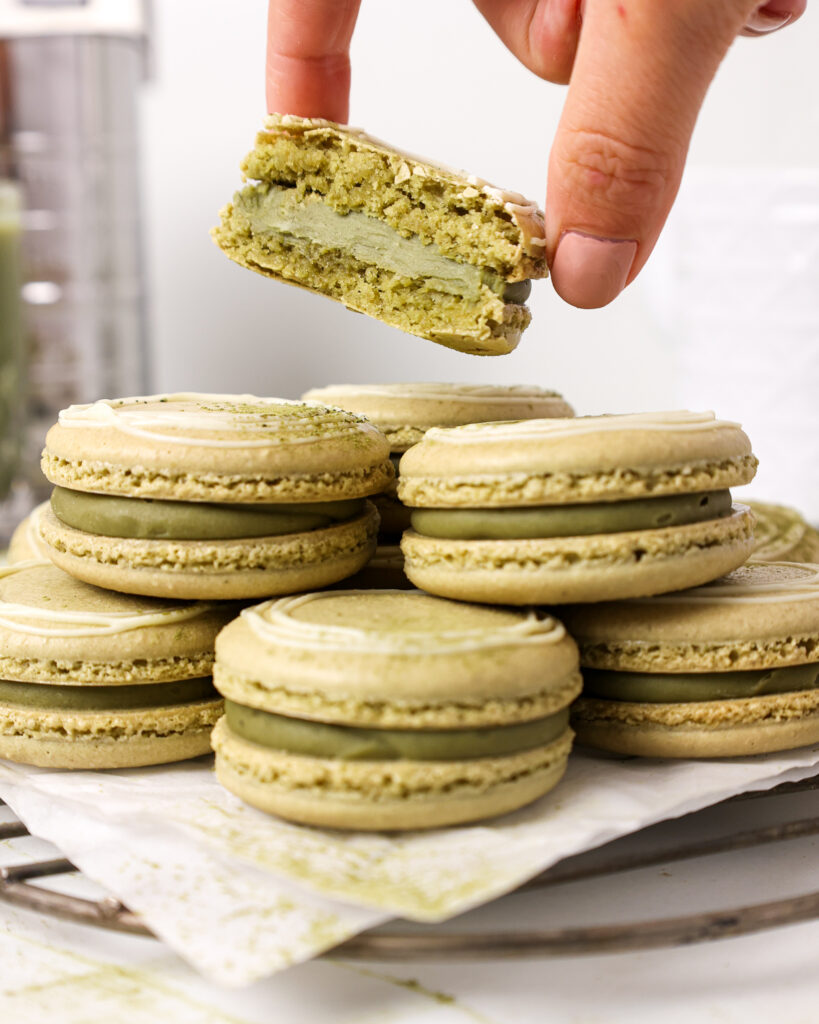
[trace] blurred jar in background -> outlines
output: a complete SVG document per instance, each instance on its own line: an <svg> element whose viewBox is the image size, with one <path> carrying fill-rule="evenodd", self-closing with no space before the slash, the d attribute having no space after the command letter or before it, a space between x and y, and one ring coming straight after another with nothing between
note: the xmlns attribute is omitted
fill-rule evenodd
<svg viewBox="0 0 819 1024"><path fill-rule="evenodd" d="M19 447L17 472L0 504L0 548L7 540L14 521L51 491L38 466L45 433L63 406L119 395L144 393L147 388L146 300L141 238L137 96L146 72L147 0L0 0L0 177L17 180L22 194L21 285L25 339L24 378L16 393L25 392L24 428L18 420L3 422L4 453Z"/></svg>

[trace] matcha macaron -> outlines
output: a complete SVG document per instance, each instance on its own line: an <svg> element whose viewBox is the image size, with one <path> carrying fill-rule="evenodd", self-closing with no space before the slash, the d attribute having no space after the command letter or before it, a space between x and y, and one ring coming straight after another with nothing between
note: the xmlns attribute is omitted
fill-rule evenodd
<svg viewBox="0 0 819 1024"><path fill-rule="evenodd" d="M301 823L351 829L416 829L458 824L501 814L527 804L552 788L564 772L572 735L568 727L568 705L580 690L576 645L558 621L529 611L458 604L415 591L337 591L285 597L246 610L218 636L214 681L226 700L226 713L213 734L217 776L226 787L254 806Z"/></svg>
<svg viewBox="0 0 819 1024"><path fill-rule="evenodd" d="M753 548L753 515L746 506L732 504L729 488L752 480L758 463L739 424L717 420L713 414L681 411L480 424L432 430L400 459L399 498L412 508L412 527L402 538L406 574L418 587L446 597L482 602L519 604L599 601L676 590L706 582L744 563Z"/></svg>
<svg viewBox="0 0 819 1024"><path fill-rule="evenodd" d="M771 561L781 560L815 562L819 561L819 531L809 525L801 514L793 508L777 504L765 503L748 499L747 503L755 515L754 546L752 558L756 560Z"/></svg>
<svg viewBox="0 0 819 1024"><path fill-rule="evenodd" d="M45 475L56 487L39 529L55 564L88 583L126 592L174 598L252 598L325 586L356 572L374 551L378 517L366 496L384 489L395 476L384 436L361 416L315 404L249 396L176 394L102 401L66 409L48 433L42 463Z"/></svg>
<svg viewBox="0 0 819 1024"><path fill-rule="evenodd" d="M580 741L607 750L632 755L682 758L739 756L782 750L819 742L819 564L780 562L752 562L705 586L650 598L563 609L567 623L580 647L584 678L584 695L574 705L572 719Z"/></svg>
<svg viewBox="0 0 819 1024"><path fill-rule="evenodd" d="M513 350L531 318L526 302L533 279L548 276L543 212L519 193L504 191L476 177L435 164L396 149L355 128L323 120L271 114L241 166L248 181L220 213L222 223L211 232L218 246L235 262L258 273L322 294L407 332L472 354L497 355Z"/></svg>
<svg viewBox="0 0 819 1024"><path fill-rule="evenodd" d="M422 439L427 431L434 427L449 427L478 422L569 417L574 415L573 409L557 392L534 386L508 385L483 385L459 383L427 383L334 385L310 390L303 395L303 399L340 407L363 415L384 433L390 446L391 458L397 470L401 455ZM410 527L410 511L397 497L397 483L393 482L385 493L372 497L381 518L378 539L378 553L368 565L367 585L393 586L391 568L397 564L402 574L403 560L397 547L402 532ZM372 563L376 557L388 570L380 574ZM365 585L356 580L356 586Z"/></svg>
<svg viewBox="0 0 819 1024"><path fill-rule="evenodd" d="M113 768L165 763L206 754L210 748L210 732L223 707L212 683L214 641L219 630L236 612L235 608L198 602L175 603L108 592L78 581L50 563L32 561L0 569L0 757L38 766L57 768Z"/></svg>
<svg viewBox="0 0 819 1024"><path fill-rule="evenodd" d="M15 529L10 540L7 558L9 564L31 560L49 560L49 550L42 538L40 532L40 526L41 518L49 506L49 502L43 502L35 507L18 525Z"/></svg>

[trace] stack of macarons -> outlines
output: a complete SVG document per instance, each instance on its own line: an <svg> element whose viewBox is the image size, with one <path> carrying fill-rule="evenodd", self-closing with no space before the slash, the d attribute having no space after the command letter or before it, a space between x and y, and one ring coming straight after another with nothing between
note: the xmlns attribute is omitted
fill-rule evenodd
<svg viewBox="0 0 819 1024"><path fill-rule="evenodd" d="M750 482L758 465L747 437L737 424L716 419L713 413L668 412L479 424L431 430L401 458L398 497L412 509L412 527L402 538L408 579L431 593L461 600L518 604L556 604L590 602L661 593L706 582L744 563L753 549L753 514L745 505L733 505L729 488Z"/></svg>
<svg viewBox="0 0 819 1024"><path fill-rule="evenodd" d="M573 721L580 740L592 746L624 754L680 758L738 756L783 750L819 742L819 565L787 562L752 562L705 586L660 596L564 609L567 624L579 643L584 674L584 695L574 706Z"/></svg>
<svg viewBox="0 0 819 1024"><path fill-rule="evenodd" d="M406 590L338 590L281 598L247 609L218 636L214 682L226 699L226 714L214 731L217 775L224 785L252 805L302 823L356 829L413 829L458 824L510 811L532 801L553 787L563 774L571 743L567 707L581 689L576 646L556 620L536 612L465 604Z"/></svg>
<svg viewBox="0 0 819 1024"><path fill-rule="evenodd" d="M172 602L108 592L74 579L47 561L31 561L0 569L0 757L51 768L112 768L156 764L186 759L210 752L210 731L222 711L222 702L211 681L215 639L219 630L237 613L235 607L198 602Z"/></svg>
<svg viewBox="0 0 819 1024"><path fill-rule="evenodd" d="M384 436L361 416L315 404L249 396L175 394L97 402L65 409L47 435L42 464L46 477L55 485L50 508L40 517L40 534L54 563L86 582L119 591L172 598L247 599L325 586L352 574L365 564L375 549L378 515L366 496L383 490L395 476Z"/></svg>
<svg viewBox="0 0 819 1024"><path fill-rule="evenodd" d="M556 392L533 386L509 385L480 385L461 383L427 383L334 385L310 390L303 395L303 400L316 401L363 415L384 433L390 446L390 456L397 470L402 454L423 439L428 430L480 422L572 417L573 408ZM396 482L385 491L372 499L381 517L377 550L365 568L356 578L355 586L411 587L403 572L403 558L399 545L401 535L410 525L410 510L398 499Z"/></svg>

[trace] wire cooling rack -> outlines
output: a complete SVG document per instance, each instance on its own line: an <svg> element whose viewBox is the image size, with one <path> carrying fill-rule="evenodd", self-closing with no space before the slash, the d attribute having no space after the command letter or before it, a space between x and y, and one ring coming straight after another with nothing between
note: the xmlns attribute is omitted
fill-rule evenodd
<svg viewBox="0 0 819 1024"><path fill-rule="evenodd" d="M819 918L819 890L805 895L680 916L610 925L486 933L428 930L380 930L355 936L332 950L332 957L348 959L439 961L506 957L515 958L586 955L663 948L742 935ZM580 856L565 859L526 883L522 888L532 890L702 857L819 835L819 817L810 817L675 845L670 849L621 854L613 852L592 864L583 863ZM72 921L144 936L154 936L144 922L113 896L93 900L49 889L47 881L79 873L69 859L53 858L0 867L0 900ZM796 783L786 783L773 790L739 795L724 803L728 803L819 789L819 776ZM0 842L31 836L26 827L18 820L0 823Z"/></svg>

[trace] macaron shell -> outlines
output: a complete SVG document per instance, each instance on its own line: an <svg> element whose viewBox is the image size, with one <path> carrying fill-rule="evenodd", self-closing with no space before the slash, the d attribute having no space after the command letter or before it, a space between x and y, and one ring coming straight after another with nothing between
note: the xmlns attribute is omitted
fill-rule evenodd
<svg viewBox="0 0 819 1024"><path fill-rule="evenodd" d="M341 590L295 597L247 611L228 625L217 637L215 679L217 687L237 702L278 713L357 725L456 728L476 724L509 724L546 715L570 702L580 685L576 645L559 623L515 611L449 602L417 591ZM418 624L414 631L393 630L393 622ZM266 617L275 616L276 629L267 636ZM326 636L326 627L342 626L344 631ZM261 619L257 628L252 625L257 614Z"/></svg>
<svg viewBox="0 0 819 1024"><path fill-rule="evenodd" d="M565 771L572 735L570 730L549 746L511 756L456 762L395 761L391 762L346 762L292 755L268 749L235 736L221 719L213 733L217 779L242 799L260 809L303 824L345 829L394 830L424 829L456 825L503 814L529 803L553 788Z"/></svg>
<svg viewBox="0 0 819 1024"><path fill-rule="evenodd" d="M751 698L701 702L654 704L581 698L572 707L572 724L580 743L616 753L647 757L692 758L745 756L792 749L819 742L819 689Z"/></svg>
<svg viewBox="0 0 819 1024"><path fill-rule="evenodd" d="M725 518L667 528L578 537L517 540L464 541L425 537L409 529L401 540L407 578L427 592L458 600L517 605L595 602L662 593L702 584L738 567L748 558L753 546L753 515L747 507L735 504L733 513Z"/></svg>
<svg viewBox="0 0 819 1024"><path fill-rule="evenodd" d="M30 514L20 522L14 531L10 540L7 556L8 564L14 564L24 561L49 559L48 549L39 534L39 516L49 507L49 502L44 502L34 508Z"/></svg>
<svg viewBox="0 0 819 1024"><path fill-rule="evenodd" d="M738 425L691 413L660 413L642 415L520 421L516 423L475 424L444 430L432 430L402 457L399 470L398 497L407 505L423 507L495 507L613 500L725 489L750 482L758 465L747 437Z"/></svg>
<svg viewBox="0 0 819 1024"><path fill-rule="evenodd" d="M651 599L596 604L594 608L567 608L561 613L580 646L582 663L588 667L646 672L703 671L734 671L802 664L819 660L819 564L751 561L726 575L692 591L674 593Z"/></svg>
<svg viewBox="0 0 819 1024"><path fill-rule="evenodd" d="M757 518L753 559L768 561L799 561L814 562L819 561L819 532L808 524L799 512L791 507L747 500Z"/></svg>
<svg viewBox="0 0 819 1024"><path fill-rule="evenodd" d="M18 706L0 705L0 757L18 762L41 767L71 769L99 769L133 767L174 762L209 753L211 729L222 713L223 701L217 700L131 711L99 712L32 711Z"/></svg>
<svg viewBox="0 0 819 1024"><path fill-rule="evenodd" d="M50 482L72 489L129 496L217 502L317 501L359 497L380 491L393 477L387 441L375 427L353 414L316 406L242 396L172 395L98 403L93 407L70 407L47 433L42 468ZM92 415L97 407L100 411L100 422L88 425L82 417ZM117 414L136 417L118 427ZM244 407L239 398L253 399L255 403ZM190 427L184 425L186 414L194 418ZM163 426L161 416L176 417ZM252 410L258 408L262 413L254 420ZM248 426L237 431L234 421ZM272 420L262 418L267 409ZM204 412L215 405L215 413Z"/></svg>
<svg viewBox="0 0 819 1024"><path fill-rule="evenodd" d="M573 408L557 393L536 387L519 386L430 383L398 383L375 385L338 385L310 390L303 395L304 399L341 407L364 415L385 433L393 452L403 451L421 440L427 430L433 427L450 427L474 422L574 416Z"/></svg>
<svg viewBox="0 0 819 1024"><path fill-rule="evenodd" d="M358 517L323 529L274 537L216 541L132 540L93 535L64 525L49 511L43 516L42 531L53 562L70 574L86 582L116 591L177 599L248 599L323 587L349 576L363 567L375 551L378 516L373 506L369 502Z"/></svg>
<svg viewBox="0 0 819 1024"><path fill-rule="evenodd" d="M41 563L19 564L0 576L0 679L59 684L86 683L100 685L164 682L211 675L215 637L224 624L237 613L231 606L176 605L128 596L86 585L50 563ZM110 632L91 630L74 635L48 635L40 631L62 626L58 616L67 611L93 614L138 616L151 614L157 618L149 624ZM25 619L18 606L30 607L41 617L33 622L33 633L17 622ZM4 603L18 609L10 619Z"/></svg>

